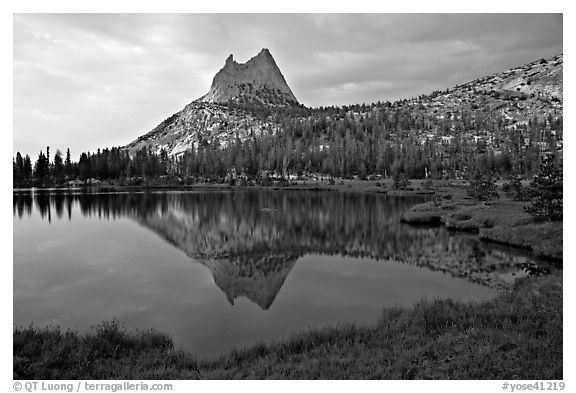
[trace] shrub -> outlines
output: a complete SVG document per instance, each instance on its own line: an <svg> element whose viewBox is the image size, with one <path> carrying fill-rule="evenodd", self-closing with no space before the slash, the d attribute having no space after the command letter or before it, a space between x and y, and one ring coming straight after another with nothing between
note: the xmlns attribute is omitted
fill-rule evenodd
<svg viewBox="0 0 576 393"><path fill-rule="evenodd" d="M268 187L272 185L272 180L268 174L266 173L261 177L259 179L258 184L261 186Z"/></svg>
<svg viewBox="0 0 576 393"><path fill-rule="evenodd" d="M491 174L487 173L477 172L467 188L467 192L469 196L479 201L486 201L496 199L500 197L496 189L496 185L494 180Z"/></svg>
<svg viewBox="0 0 576 393"><path fill-rule="evenodd" d="M428 178L427 180L423 182L423 188L426 190L432 190L434 188L434 184L431 178Z"/></svg>
<svg viewBox="0 0 576 393"><path fill-rule="evenodd" d="M515 201L529 201L530 199L529 190L526 189L526 187L522 186L520 176L515 176L510 179L511 180L503 185L503 190L506 196Z"/></svg>
<svg viewBox="0 0 576 393"><path fill-rule="evenodd" d="M411 186L411 182L406 178L405 174L401 173L399 173L394 176L394 179L393 188L397 190L406 190L410 188Z"/></svg>

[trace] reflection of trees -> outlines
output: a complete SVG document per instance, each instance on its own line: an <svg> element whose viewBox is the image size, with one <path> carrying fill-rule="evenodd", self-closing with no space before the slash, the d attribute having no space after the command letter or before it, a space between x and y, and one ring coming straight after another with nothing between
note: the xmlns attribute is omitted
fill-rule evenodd
<svg viewBox="0 0 576 393"><path fill-rule="evenodd" d="M32 195L29 193L19 194L13 193L13 205L14 215L18 215L21 219L25 211L27 215L31 215L32 211L32 207L33 201Z"/></svg>
<svg viewBox="0 0 576 393"><path fill-rule="evenodd" d="M200 194L172 200L168 209L162 201L152 214L138 215L138 220L144 225L162 234L193 258L223 257L231 255L272 252L308 252L341 253L353 256L387 257L399 248L405 236L409 235L398 222L399 214L415 202L406 199L390 198L374 195L360 195L337 193L301 193L287 192L281 193L264 192L260 193L242 193Z"/></svg>
<svg viewBox="0 0 576 393"><path fill-rule="evenodd" d="M76 205L84 216L112 219L127 216L153 231L191 257L199 260L211 269L217 285L224 290L231 302L239 296L247 296L263 308L269 307L297 258L305 253L340 254L353 257L368 257L380 260L394 260L442 271L478 282L498 286L505 285L519 269L519 265L527 258L500 251L490 245L479 242L476 237L451 234L440 228L413 227L399 223L400 214L421 199L405 197L387 197L383 195L331 192L260 191L254 192L144 193L86 194L35 194L34 200L41 216L50 220L52 208L60 219L65 209L69 218ZM15 215L31 214L31 195L14 194Z"/></svg>

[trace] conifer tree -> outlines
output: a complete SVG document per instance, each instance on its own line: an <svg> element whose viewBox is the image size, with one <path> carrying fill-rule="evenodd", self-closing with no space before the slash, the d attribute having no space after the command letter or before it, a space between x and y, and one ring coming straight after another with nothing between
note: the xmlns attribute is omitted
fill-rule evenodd
<svg viewBox="0 0 576 393"><path fill-rule="evenodd" d="M65 161L64 164L64 171L65 177L72 177L73 173L70 150L71 149L67 148Z"/></svg>
<svg viewBox="0 0 576 393"><path fill-rule="evenodd" d="M32 171L33 173L31 160L29 156L30 155L26 155L24 159L23 171L22 176L23 181L26 183L30 182L32 178Z"/></svg>
<svg viewBox="0 0 576 393"><path fill-rule="evenodd" d="M530 185L530 193L532 197L532 204L524 209L535 217L550 220L562 220L563 216L563 175L561 166L558 164L556 158L552 154L548 154L543 158L540 172L533 180Z"/></svg>
<svg viewBox="0 0 576 393"><path fill-rule="evenodd" d="M17 152L16 158L14 164L13 183L19 187L22 183L24 179L23 177L24 173L24 161L20 153L21 152Z"/></svg>
<svg viewBox="0 0 576 393"><path fill-rule="evenodd" d="M64 168L61 151L57 150L55 156L54 155L53 172L53 177L55 181L57 184L61 184L64 180Z"/></svg>

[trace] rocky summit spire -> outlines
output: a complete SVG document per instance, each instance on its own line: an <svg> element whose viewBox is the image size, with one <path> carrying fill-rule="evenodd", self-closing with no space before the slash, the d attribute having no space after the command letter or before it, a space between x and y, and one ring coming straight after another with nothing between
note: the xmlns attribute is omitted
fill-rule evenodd
<svg viewBox="0 0 576 393"><path fill-rule="evenodd" d="M209 92L204 96L197 101L215 103L225 103L229 101L246 102L256 102L271 105L297 104L298 101L287 84L285 79L268 49L262 49L257 55L243 64L235 62L232 54L227 58L224 67L215 75Z"/></svg>

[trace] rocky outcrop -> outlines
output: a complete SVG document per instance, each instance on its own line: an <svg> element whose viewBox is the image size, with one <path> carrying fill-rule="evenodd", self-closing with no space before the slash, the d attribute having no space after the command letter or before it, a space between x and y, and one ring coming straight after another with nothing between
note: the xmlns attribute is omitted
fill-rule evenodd
<svg viewBox="0 0 576 393"><path fill-rule="evenodd" d="M213 103L226 103L230 101L253 101L270 105L276 105L297 104L298 102L273 58L268 49L262 49L259 54L243 64L235 62L232 53L227 59L224 66L215 76L209 91L205 96L201 97L198 101Z"/></svg>

